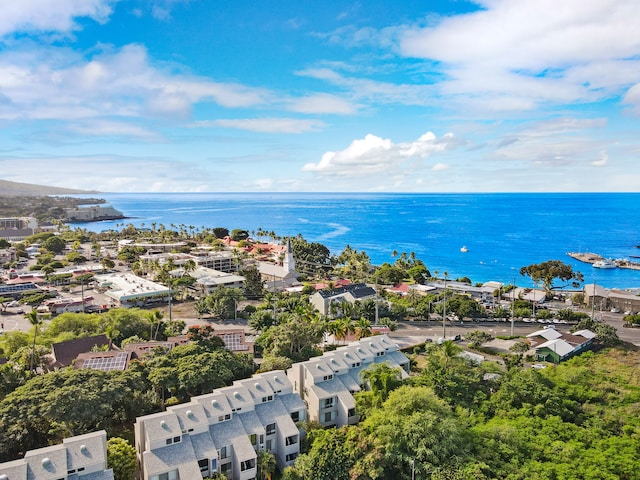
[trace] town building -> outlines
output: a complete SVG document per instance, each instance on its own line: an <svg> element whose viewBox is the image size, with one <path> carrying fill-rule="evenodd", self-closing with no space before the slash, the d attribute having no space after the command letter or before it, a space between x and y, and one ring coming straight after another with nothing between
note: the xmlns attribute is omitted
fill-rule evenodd
<svg viewBox="0 0 640 480"><path fill-rule="evenodd" d="M257 266L258 270L265 282L265 286L267 290L274 291L285 289L293 286L299 284L298 279L300 275L297 271L290 240L288 238L285 250L283 253L282 265L277 261L274 263L267 261L261 261L257 262Z"/></svg>
<svg viewBox="0 0 640 480"><path fill-rule="evenodd" d="M219 472L234 480L251 480L257 477L257 451L265 451L273 453L280 468L292 465L300 451L300 432L295 422L305 420L305 405L295 392L284 371L274 371L256 375L251 378L234 382L232 386L218 389L211 393L193 398L187 403L168 407L167 411L138 418L135 425L135 438L141 480L180 479L197 479Z"/></svg>
<svg viewBox="0 0 640 480"><path fill-rule="evenodd" d="M365 338L327 353L320 357L314 357L307 361L294 364L287 372L294 389L304 401L307 406L307 415L309 420L318 422L325 427L350 425L357 423L359 419L356 414L354 393L362 390L363 386L361 372L375 363L386 363L393 367L399 368L403 378L409 377L409 360L385 334Z"/></svg>
<svg viewBox="0 0 640 480"><path fill-rule="evenodd" d="M62 444L50 446L26 452L24 458L0 464L0 480L55 480L59 479L78 480L114 480L113 470L107 468L106 432L103 430L82 435L63 439Z"/></svg>
<svg viewBox="0 0 640 480"><path fill-rule="evenodd" d="M7 217L5 218L0 218L0 238L10 241L21 241L30 236L38 232L38 220L32 217Z"/></svg>
<svg viewBox="0 0 640 480"><path fill-rule="evenodd" d="M364 301L368 299L375 299L377 295L375 289L363 283L350 284L331 290L319 290L310 296L310 301L315 308L323 315L330 315L333 303L339 310L342 303L355 303L355 301Z"/></svg>
<svg viewBox="0 0 640 480"><path fill-rule="evenodd" d="M535 349L536 360L558 363L584 351L590 347L596 335L588 329L577 331L572 334L564 333L560 332L551 326L527 335L532 348Z"/></svg>
<svg viewBox="0 0 640 480"><path fill-rule="evenodd" d="M143 306L151 303L168 301L172 290L165 286L137 276L130 273L119 273L96 275L95 280L97 285L96 289L103 292L114 301L115 305L125 307L134 307Z"/></svg>

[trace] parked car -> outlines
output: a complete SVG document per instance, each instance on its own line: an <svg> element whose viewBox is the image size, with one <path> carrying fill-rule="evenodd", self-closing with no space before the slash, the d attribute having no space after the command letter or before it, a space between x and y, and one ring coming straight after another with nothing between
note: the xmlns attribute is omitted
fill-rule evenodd
<svg viewBox="0 0 640 480"><path fill-rule="evenodd" d="M22 309L18 309L17 311L16 309L16 314L24 314L24 310Z"/></svg>
<svg viewBox="0 0 640 480"><path fill-rule="evenodd" d="M462 339L461 335L455 335L453 339L453 341L458 342L458 341L462 341Z"/></svg>
<svg viewBox="0 0 640 480"><path fill-rule="evenodd" d="M17 301L12 301L8 303L8 307L19 307L22 305Z"/></svg>

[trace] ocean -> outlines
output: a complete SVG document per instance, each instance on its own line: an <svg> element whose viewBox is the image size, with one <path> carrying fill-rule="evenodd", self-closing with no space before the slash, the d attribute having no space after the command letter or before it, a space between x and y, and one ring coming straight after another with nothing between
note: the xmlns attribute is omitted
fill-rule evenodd
<svg viewBox="0 0 640 480"><path fill-rule="evenodd" d="M520 267L549 260L562 260L584 274L586 284L594 282L607 288L640 288L640 271L624 269L600 270L567 257L567 252L593 252L608 258L632 258L640 255L640 193L394 194L384 193L111 193L99 195L129 218L125 220L77 224L73 225L93 231L116 229L123 223L148 228L153 224L170 226L242 228L250 232L261 228L281 236L303 235L306 240L324 244L336 255L347 246L367 252L373 263L395 262L391 252L414 252L432 272L447 273L451 279L466 276L475 283L493 280L525 286L532 283L519 273Z"/></svg>

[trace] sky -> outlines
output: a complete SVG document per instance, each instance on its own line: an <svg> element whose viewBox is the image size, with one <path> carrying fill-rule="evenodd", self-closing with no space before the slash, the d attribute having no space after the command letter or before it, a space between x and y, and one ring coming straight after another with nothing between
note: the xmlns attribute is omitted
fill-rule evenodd
<svg viewBox="0 0 640 480"><path fill-rule="evenodd" d="M640 3L636 0L366 0L0 0L0 178L11 181L114 192L640 192Z"/></svg>

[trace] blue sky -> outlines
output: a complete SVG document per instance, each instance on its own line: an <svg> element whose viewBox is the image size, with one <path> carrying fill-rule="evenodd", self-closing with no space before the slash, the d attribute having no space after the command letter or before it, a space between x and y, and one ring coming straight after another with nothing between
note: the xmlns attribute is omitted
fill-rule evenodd
<svg viewBox="0 0 640 480"><path fill-rule="evenodd" d="M640 29L640 2L633 0L506 0L452 1L118 0L0 0L0 179L113 192L160 191L374 191L411 192L640 191Z"/></svg>

